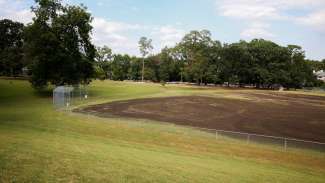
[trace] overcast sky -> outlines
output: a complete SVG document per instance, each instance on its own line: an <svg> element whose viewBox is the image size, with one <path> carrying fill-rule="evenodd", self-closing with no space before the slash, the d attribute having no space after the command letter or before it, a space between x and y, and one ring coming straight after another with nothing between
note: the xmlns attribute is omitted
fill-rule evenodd
<svg viewBox="0 0 325 183"><path fill-rule="evenodd" d="M325 0L209 0L102 0L63 0L70 4L78 4L83 3L92 14L94 18L93 25L93 40L96 45L107 45L112 48L114 52L139 55L138 51L137 42L142 35L153 39L155 51L159 51L163 46L172 46L182 38L185 34L191 30L195 30L208 29L213 33L213 38L228 43L236 42L241 39L250 40L253 38L262 38L271 40L281 45L294 44L302 45L306 53L307 59L325 59ZM33 15L30 11L30 8L33 4L34 0L0 0L0 19L7 18L26 23L31 22Z"/></svg>

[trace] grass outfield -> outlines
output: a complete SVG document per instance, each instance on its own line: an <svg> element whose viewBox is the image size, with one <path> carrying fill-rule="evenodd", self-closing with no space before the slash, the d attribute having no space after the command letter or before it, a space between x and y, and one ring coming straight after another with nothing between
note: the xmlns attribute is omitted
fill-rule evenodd
<svg viewBox="0 0 325 183"><path fill-rule="evenodd" d="M285 152L281 149L276 147L225 141L217 141L211 136L188 128L165 124L148 122L143 120L117 119L106 119L85 115L54 111L52 107L52 97L35 93L27 81L16 81L0 80L0 182L282 182L325 182L325 154L309 151L292 150ZM90 87L90 98L86 104L102 103L110 101L126 99L152 97L199 94L206 95L224 95L228 97L235 97L231 92L223 89L202 89L198 88L170 86L166 87L156 84L144 84L96 81Z"/></svg>

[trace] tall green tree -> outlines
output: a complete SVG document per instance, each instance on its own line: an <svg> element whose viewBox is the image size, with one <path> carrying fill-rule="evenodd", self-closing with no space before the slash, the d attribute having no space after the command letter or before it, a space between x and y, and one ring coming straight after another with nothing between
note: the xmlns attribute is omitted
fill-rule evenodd
<svg viewBox="0 0 325 183"><path fill-rule="evenodd" d="M212 61L218 61L214 58L218 58L217 53L218 55L218 50L221 46L220 42L212 40L210 31L204 30L201 31L192 31L184 36L181 42L177 45L181 54L181 58L185 60L186 63L184 69L185 73L185 77L190 81L194 81L199 84L203 83L207 83L209 78L211 78L209 74L216 74L211 71L211 65L217 64Z"/></svg>
<svg viewBox="0 0 325 183"><path fill-rule="evenodd" d="M113 57L112 49L105 45L106 46L101 47L97 47L95 60L98 62L104 62L111 61Z"/></svg>
<svg viewBox="0 0 325 183"><path fill-rule="evenodd" d="M315 80L315 76L313 75L313 71L311 67L307 62L305 59L305 53L300 46L296 45L288 45L287 48L288 51L290 56L290 63L289 67L290 79L288 83L287 82L287 87L298 88L300 88L306 85L312 85L312 84Z"/></svg>
<svg viewBox="0 0 325 183"><path fill-rule="evenodd" d="M0 75L13 76L20 74L24 65L23 58L23 36L24 26L22 23L11 21L13 20L6 19L2 19L4 20L0 20Z"/></svg>
<svg viewBox="0 0 325 183"><path fill-rule="evenodd" d="M112 64L113 54L111 49L107 46L102 46L104 47L97 47L95 59L96 61L96 72L97 78L102 79L112 79L112 67L111 69Z"/></svg>
<svg viewBox="0 0 325 183"><path fill-rule="evenodd" d="M167 81L177 81L181 80L180 76L181 72L180 73L181 67L181 62L178 62L178 60L173 58L173 49L170 49L166 47L167 48L162 49L161 53L159 55L159 80L162 81L166 82Z"/></svg>
<svg viewBox="0 0 325 183"><path fill-rule="evenodd" d="M33 21L26 29L26 51L27 57L32 63L31 69L32 75L31 82L34 87L38 89L43 88L49 83L56 85L88 84L93 76L95 71L93 66L96 50L91 41L90 34L92 30L91 22L92 18L83 5L78 6L62 5L60 0L35 0L36 5L32 7L32 10L35 14Z"/></svg>
<svg viewBox="0 0 325 183"><path fill-rule="evenodd" d="M222 81L227 83L228 85L231 84L237 84L237 83L241 84L245 83L248 84L251 82L253 66L252 61L252 59L248 49L248 43L244 41L240 41L239 43L228 44L224 45L222 52L221 73L221 77Z"/></svg>
<svg viewBox="0 0 325 183"><path fill-rule="evenodd" d="M325 59L323 59L322 62L322 67L321 65L322 70L325 70Z"/></svg>
<svg viewBox="0 0 325 183"><path fill-rule="evenodd" d="M132 80L137 81L141 80L142 72L142 65L143 59L141 58L136 57L132 57L130 61L130 67L128 73L128 77Z"/></svg>
<svg viewBox="0 0 325 183"><path fill-rule="evenodd" d="M152 39L149 39L145 37L141 37L138 44L139 44L139 49L141 54L143 58L142 65L142 82L144 81L145 67L145 57L151 52L153 48L152 43Z"/></svg>
<svg viewBox="0 0 325 183"><path fill-rule="evenodd" d="M119 81L127 80L129 75L128 74L130 67L131 58L129 55L125 55L117 54L113 56L112 65L111 63L112 73L112 79L115 80L121 80Z"/></svg>
<svg viewBox="0 0 325 183"><path fill-rule="evenodd" d="M306 61L307 61L311 68L315 71L319 71L324 69L325 67L325 60L321 61L315 60L311 60L307 59Z"/></svg>

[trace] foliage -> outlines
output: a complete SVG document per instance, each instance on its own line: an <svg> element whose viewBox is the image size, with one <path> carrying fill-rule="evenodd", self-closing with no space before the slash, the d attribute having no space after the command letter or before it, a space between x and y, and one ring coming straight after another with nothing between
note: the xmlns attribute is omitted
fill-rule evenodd
<svg viewBox="0 0 325 183"><path fill-rule="evenodd" d="M127 79L134 80L140 80L142 75L141 68L141 61L146 65L146 69L144 73L144 77L149 80L156 82L181 81L194 82L198 84L223 84L243 86L247 85L259 88L277 88L281 86L288 88L298 88L316 86L322 85L316 78L312 72L316 66L318 71L324 67L322 62L310 61L305 59L305 54L301 47L296 45L281 46L271 41L260 39L255 39L249 42L243 41L242 40L236 43L222 45L219 41L213 40L209 31L204 30L202 31L193 31L183 37L185 38L173 48L163 48L160 53L143 59L139 58L119 55L113 55L111 60L108 64L106 72L113 75L109 78L115 80L123 80Z"/></svg>
<svg viewBox="0 0 325 183"><path fill-rule="evenodd" d="M97 47L95 59L98 62L106 62L111 61L111 60L113 56L112 49L105 45L106 46L101 47Z"/></svg>
<svg viewBox="0 0 325 183"><path fill-rule="evenodd" d="M142 81L144 81L145 73L145 62L144 60L145 58L150 52L153 48L152 43L152 39L149 39L145 37L141 37L138 44L139 44L139 48L140 52L143 57L142 66Z"/></svg>
<svg viewBox="0 0 325 183"><path fill-rule="evenodd" d="M254 39L249 42L242 40L238 42L230 44L222 44L218 41L213 40L209 31L204 30L200 31L192 31L184 36L184 38L174 47L170 48L166 47L162 49L160 53L143 58L132 57L125 55L122 60L122 55L113 55L109 61L103 62L108 66L104 69L106 73L111 73L111 76L106 78L117 80L123 80L128 79L137 81L142 79L141 63L147 67L143 74L144 78L156 82L185 81L199 84L224 84L240 86L249 86L259 88L278 88L282 86L288 88L297 88L319 86L322 84L313 74L313 70L320 70L324 68L324 62L306 60L304 52L300 46L296 45L281 46L271 41L260 39ZM152 41L145 38L141 38L143 44ZM145 57L148 53L145 49L141 49ZM111 50L106 46L107 51L111 56Z"/></svg>
<svg viewBox="0 0 325 183"><path fill-rule="evenodd" d="M189 34L185 35L181 42L177 45L177 49L179 53L181 59L185 62L184 66L185 76L186 80L190 81L194 81L199 84L203 83L207 84L209 82L213 82L217 81L216 75L218 75L218 70L220 54L220 50L221 46L220 42L212 40L210 31L205 30L200 31L191 31ZM215 69L210 69L212 64Z"/></svg>
<svg viewBox="0 0 325 183"><path fill-rule="evenodd" d="M324 58L321 62L316 60L306 60L314 71L316 71L325 70L325 60Z"/></svg>
<svg viewBox="0 0 325 183"><path fill-rule="evenodd" d="M124 55L118 54L113 56L115 57L114 58L111 64L112 70L112 79L115 80L121 80L119 81L127 80L128 78L128 73L130 66L131 59L128 55Z"/></svg>
<svg viewBox="0 0 325 183"><path fill-rule="evenodd" d="M139 49L142 56L145 57L148 55L153 48L152 43L152 39L149 39L145 37L141 37L138 44L139 44Z"/></svg>
<svg viewBox="0 0 325 183"><path fill-rule="evenodd" d="M96 61L96 78L98 78L102 80L107 79L112 79L111 66L111 62L113 58L113 54L111 49L107 46L102 46L104 47L97 47L95 59Z"/></svg>
<svg viewBox="0 0 325 183"><path fill-rule="evenodd" d="M141 80L142 72L142 63L143 59L142 58L132 57L131 59L129 71L128 74L129 72L129 79L132 80L137 81Z"/></svg>
<svg viewBox="0 0 325 183"><path fill-rule="evenodd" d="M155 56L149 57L151 61L147 63L147 67L146 78L155 81L184 81L208 84L208 83L219 84L225 83L242 86L247 85L254 86L258 88L275 88L282 86L289 88L299 88L309 86L318 86L319 83L313 73L313 68L305 58L304 52L300 46L294 45L289 45L285 47L278 45L274 42L261 39L255 39L249 42L244 41L240 41L236 43L222 45L219 41L212 40L210 32L203 29L203 31L193 31L188 34L173 48L164 48L160 53ZM324 67L321 64L320 68Z"/></svg>
<svg viewBox="0 0 325 183"><path fill-rule="evenodd" d="M44 88L49 82L54 85L77 84L88 84L93 76L94 74L94 69L93 64L95 56L95 49L90 40L90 35L92 28L90 24L92 20L90 13L89 14L84 6L76 6L62 5L59 0L36 0L37 5L31 8L35 14L35 18L33 19L33 23L27 26L25 33L26 44L25 45L27 58L31 63L31 71L32 75L31 80L32 85L36 88Z"/></svg>
<svg viewBox="0 0 325 183"><path fill-rule="evenodd" d="M24 26L23 24L18 22L13 22L12 20L6 19L2 19L4 20L0 20L0 75L13 76L15 76L21 74L23 66L24 66L23 57L23 34Z"/></svg>

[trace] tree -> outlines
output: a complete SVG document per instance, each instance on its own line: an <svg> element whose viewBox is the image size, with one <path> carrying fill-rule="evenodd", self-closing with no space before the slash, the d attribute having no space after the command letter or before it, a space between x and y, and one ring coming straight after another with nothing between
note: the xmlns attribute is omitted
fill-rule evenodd
<svg viewBox="0 0 325 183"><path fill-rule="evenodd" d="M132 80L139 81L141 79L142 73L142 63L143 59L142 58L132 57L130 61L130 67L128 73L128 77Z"/></svg>
<svg viewBox="0 0 325 183"><path fill-rule="evenodd" d="M153 55L145 59L146 67L147 65L144 75L145 78L154 82L156 82L160 81L160 76L159 72L161 60L159 56L160 55Z"/></svg>
<svg viewBox="0 0 325 183"><path fill-rule="evenodd" d="M175 81L180 80L179 76L180 72L180 68L178 64L177 60L173 59L172 54L173 50L166 47L167 48L162 49L161 53L158 55L159 63L159 71L158 76L159 74L159 80L162 81L166 82L167 81Z"/></svg>
<svg viewBox="0 0 325 183"><path fill-rule="evenodd" d="M141 53L143 57L142 66L142 83L144 80L144 62L145 58L150 52L153 48L152 43L152 39L149 39L145 37L141 37L138 44L139 44L139 48L140 52Z"/></svg>
<svg viewBox="0 0 325 183"><path fill-rule="evenodd" d="M104 47L97 47L95 59L96 61L97 73L97 78L104 79L112 79L112 77L111 62L113 58L113 54L111 49L107 46L102 46Z"/></svg>
<svg viewBox="0 0 325 183"><path fill-rule="evenodd" d="M49 83L56 85L61 85L88 84L93 76L94 76L95 70L93 66L96 50L94 46L92 45L90 35L92 28L91 24L92 18L83 5L77 6L62 5L60 0L35 0L36 6L32 7L32 10L35 14L33 21L26 29L26 46L25 44L27 57L32 62L31 71L32 75L31 80L32 86L38 89L44 88Z"/></svg>
<svg viewBox="0 0 325 183"><path fill-rule="evenodd" d="M264 39L254 39L248 42L242 40L231 44L222 44L218 41L212 39L210 31L204 30L201 31L192 31L184 36L184 37L175 47L162 49L160 53L146 57L152 47L146 45L151 45L151 41L146 38L142 38L139 42L140 51L143 57L141 58L134 57L130 58L122 55L115 55L113 60L109 65L109 70L113 79L118 80L130 79L135 80L139 80L145 78L154 82L181 81L195 82L198 84L233 84L242 87L247 85L259 88L273 88L282 86L289 88L299 88L307 86L320 86L313 74L312 70L321 70L325 66L324 62L306 60L304 52L300 46L292 45L285 47ZM98 60L108 60L103 58L98 56ZM108 49L108 55L111 55L111 50ZM102 70L98 69L99 74ZM143 69L146 64L146 70Z"/></svg>
<svg viewBox="0 0 325 183"><path fill-rule="evenodd" d="M14 76L20 74L24 65L23 60L23 36L24 26L23 24L18 22L14 22L8 19L4 19L0 21L0 76L1 74L9 76Z"/></svg>
<svg viewBox="0 0 325 183"><path fill-rule="evenodd" d="M95 60L98 62L105 62L110 61L113 57L112 49L105 45L106 46L101 47L97 47Z"/></svg>
<svg viewBox="0 0 325 183"><path fill-rule="evenodd" d="M266 88L270 88L274 84L282 84L286 81L281 81L277 76L286 77L282 74L285 74L284 69L287 73L287 67L286 69L288 59L288 55L285 49L273 42L262 39L253 39L249 44L249 52L251 56L252 60L252 76L251 81L255 84L257 88L261 87Z"/></svg>
<svg viewBox="0 0 325 183"><path fill-rule="evenodd" d="M207 84L208 80L212 78L207 74L212 74L216 76L216 74L211 72L211 65L216 63L217 60L214 58L218 58L220 56L217 56L218 52L217 49L221 48L221 45L219 41L213 41L211 37L211 33L205 29L201 31L192 31L188 34L186 34L182 40L177 46L181 54L181 58L185 60L186 64L184 69L185 73L185 76L188 81L194 81L198 84L204 83Z"/></svg>
<svg viewBox="0 0 325 183"><path fill-rule="evenodd" d="M113 56L112 65L111 63L112 71L112 79L114 80L118 80L122 81L128 79L128 72L130 68L131 57L129 55L125 55L117 54Z"/></svg>
<svg viewBox="0 0 325 183"><path fill-rule="evenodd" d="M305 59L305 53L300 46L296 45L288 45L287 48L288 51L290 56L290 63L289 67L290 79L287 85L287 87L300 88L306 85L314 85L311 83L315 82L315 77L312 70L311 66L307 62Z"/></svg>
<svg viewBox="0 0 325 183"><path fill-rule="evenodd" d="M247 84L251 82L253 66L252 63L252 59L250 54L248 50L248 43L244 41L240 41L239 43L227 44L223 47L222 51L221 72L221 80L228 83L228 85L231 84L238 84L236 83L242 84L246 83Z"/></svg>
<svg viewBox="0 0 325 183"><path fill-rule="evenodd" d="M315 71L325 70L325 59L321 60L323 61L313 60L308 60L307 58L306 62L307 61L311 68Z"/></svg>

